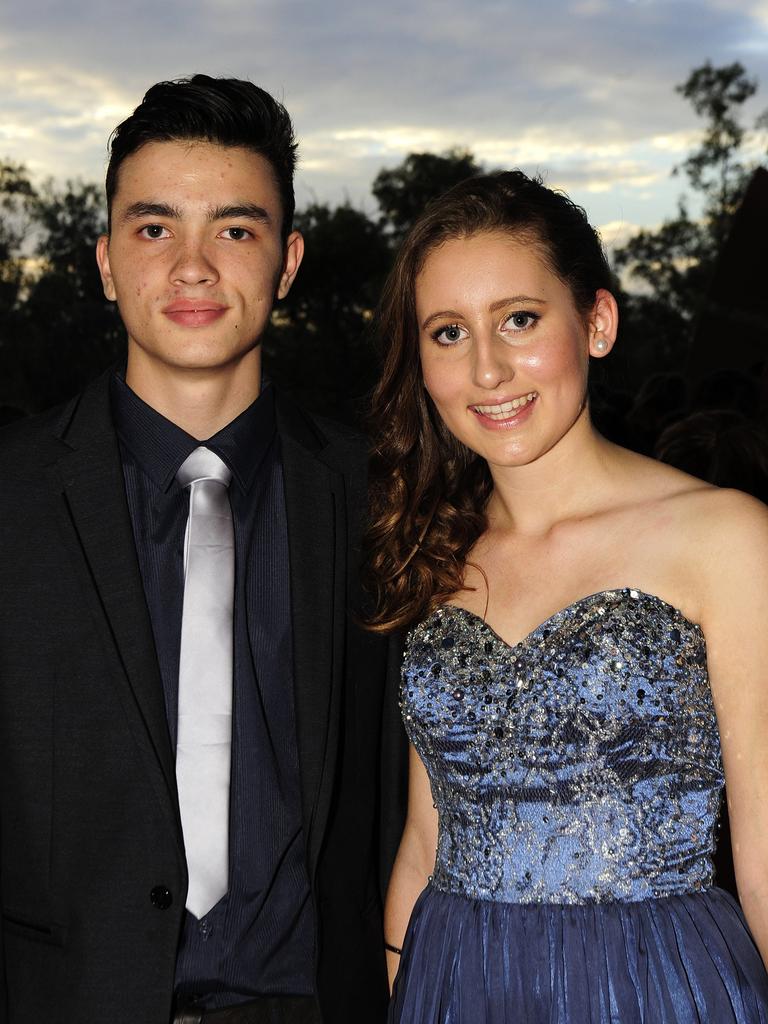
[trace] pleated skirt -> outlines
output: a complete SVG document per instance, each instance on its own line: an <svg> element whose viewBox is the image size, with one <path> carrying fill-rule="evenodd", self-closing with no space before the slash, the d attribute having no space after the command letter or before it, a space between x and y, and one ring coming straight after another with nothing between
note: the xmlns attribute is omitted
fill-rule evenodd
<svg viewBox="0 0 768 1024"><path fill-rule="evenodd" d="M768 976L737 902L722 889L641 901L577 905L517 904L471 899L427 887L418 899L410 921L389 1013L389 1024L757 1024L768 1023Z"/></svg>

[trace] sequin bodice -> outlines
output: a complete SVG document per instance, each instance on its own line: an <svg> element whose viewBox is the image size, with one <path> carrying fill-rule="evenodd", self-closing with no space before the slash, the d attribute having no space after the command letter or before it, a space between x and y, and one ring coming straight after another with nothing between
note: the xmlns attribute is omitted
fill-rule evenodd
<svg viewBox="0 0 768 1024"><path fill-rule="evenodd" d="M713 836L723 782L719 738L706 669L705 641L701 629L664 601L638 590L620 589L589 596L555 614L514 647L505 643L483 620L461 608L442 606L409 633L400 699L407 730L428 771L439 818L439 836L433 886L475 898L517 902L581 903L619 899L630 901L691 891L711 885Z"/></svg>

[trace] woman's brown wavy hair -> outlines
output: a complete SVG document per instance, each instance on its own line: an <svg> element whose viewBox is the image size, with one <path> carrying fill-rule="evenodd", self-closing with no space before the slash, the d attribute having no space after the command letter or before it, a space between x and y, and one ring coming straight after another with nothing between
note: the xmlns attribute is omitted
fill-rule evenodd
<svg viewBox="0 0 768 1024"><path fill-rule="evenodd" d="M415 297L416 280L430 253L448 240L489 232L511 232L517 241L531 245L552 271L570 288L576 307L585 318L594 305L596 290L611 287L612 278L599 238L582 209L565 196L517 170L469 178L430 203L406 236L386 282L376 316L376 333L383 356L382 375L372 397L371 420L374 444L370 467L370 523L365 542L365 577L375 603L366 625L377 632L389 632L416 623L462 588L468 554L486 527L486 507L493 488L487 462L456 439L445 427L423 385Z"/></svg>

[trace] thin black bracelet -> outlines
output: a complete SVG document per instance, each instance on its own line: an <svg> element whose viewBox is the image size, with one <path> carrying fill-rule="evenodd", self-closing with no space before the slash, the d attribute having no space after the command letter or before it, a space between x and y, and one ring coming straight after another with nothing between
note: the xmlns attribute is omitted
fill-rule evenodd
<svg viewBox="0 0 768 1024"><path fill-rule="evenodd" d="M397 955L401 955L403 950L387 942L384 943L385 949Z"/></svg>

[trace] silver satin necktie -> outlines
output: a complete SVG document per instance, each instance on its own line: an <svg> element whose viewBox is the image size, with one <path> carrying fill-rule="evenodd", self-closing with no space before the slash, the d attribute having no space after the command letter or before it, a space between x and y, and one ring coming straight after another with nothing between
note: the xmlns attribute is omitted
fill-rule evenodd
<svg viewBox="0 0 768 1024"><path fill-rule="evenodd" d="M176 768L178 792L189 878L186 906L198 919L204 916L228 891L229 819L232 707L234 572L234 532L228 490L232 474L224 462L208 448L198 446L180 467L176 477L182 487L190 487L189 513L185 539L184 567L185 573L179 673Z"/></svg>

